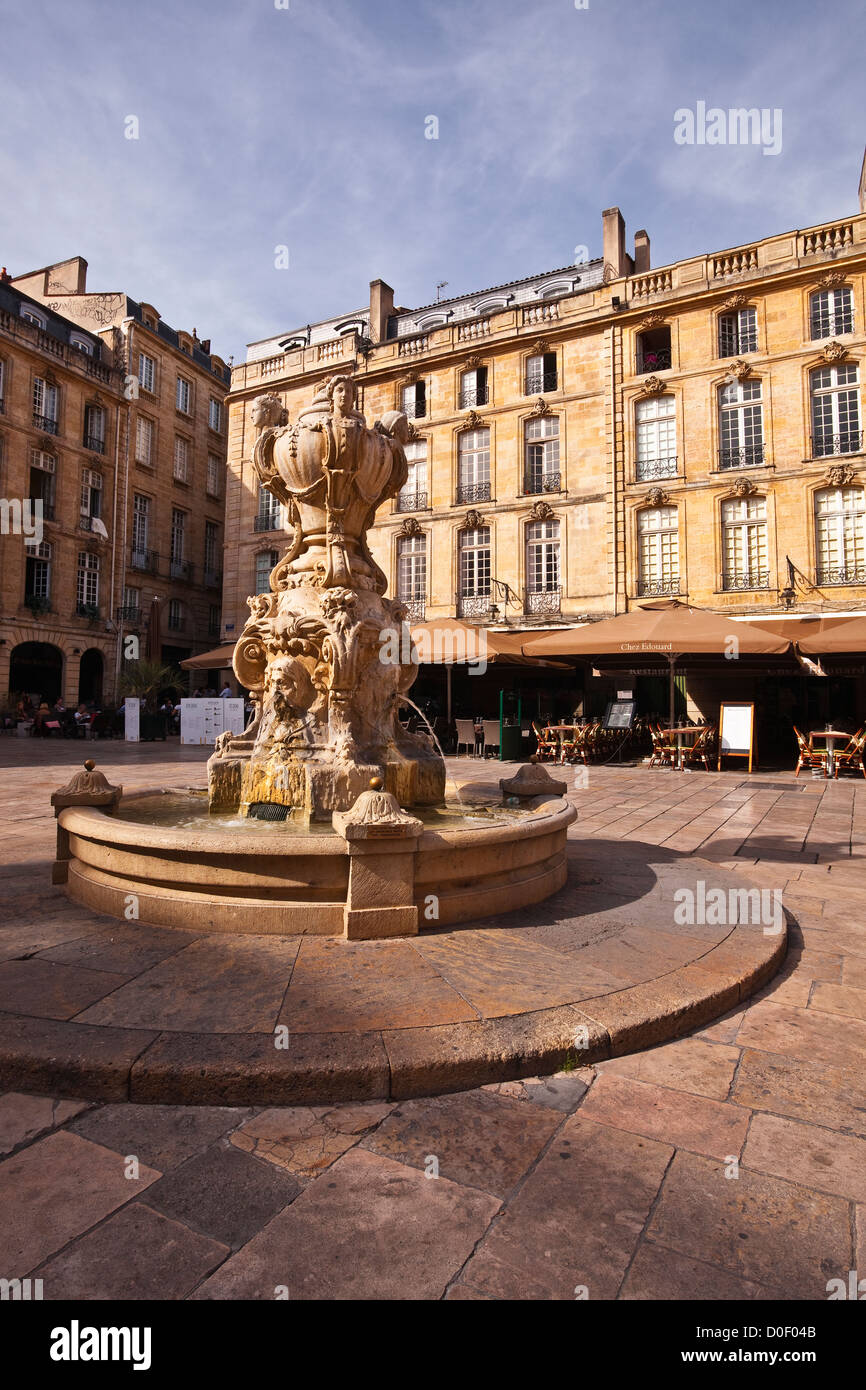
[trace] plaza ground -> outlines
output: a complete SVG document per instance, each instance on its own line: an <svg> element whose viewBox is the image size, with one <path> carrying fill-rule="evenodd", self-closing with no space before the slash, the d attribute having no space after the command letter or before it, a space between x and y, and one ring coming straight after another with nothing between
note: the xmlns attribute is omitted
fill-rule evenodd
<svg viewBox="0 0 866 1390"><path fill-rule="evenodd" d="M584 1288L590 1299L826 1299L828 1281L866 1272L866 982L866 782L730 772L713 774L593 766L565 771L580 817L569 833L574 867L570 890L589 916L610 910L585 868L594 852L627 882L640 883L648 865L708 862L733 878L781 892L789 920L788 954L778 974L751 999L681 1039L546 1078L524 1078L434 1097L303 1106L148 1105L9 1092L0 1096L0 1222L5 1234L5 1276L42 1278L45 1298L151 1298L364 1298L572 1300ZM201 785L206 751L171 745L77 744L0 739L0 776L4 792L0 1019L29 1011L35 1027L52 1025L136 984L193 944L144 927L137 943L118 922L111 961L104 938L93 955L94 919L49 884L55 832L48 799L87 754L124 787ZM629 933L658 926L634 889L623 895L632 923L611 943L622 979L633 978L642 944ZM458 781L507 775L512 767L449 759ZM653 945L655 975L677 968L667 933Z"/></svg>

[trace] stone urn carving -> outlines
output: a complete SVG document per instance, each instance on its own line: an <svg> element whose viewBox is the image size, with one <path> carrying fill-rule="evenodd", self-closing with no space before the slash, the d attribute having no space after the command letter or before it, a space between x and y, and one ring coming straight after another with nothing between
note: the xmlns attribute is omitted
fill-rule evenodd
<svg viewBox="0 0 866 1390"><path fill-rule="evenodd" d="M366 535L380 504L400 491L409 473L403 445L410 439L407 416L392 410L370 428L357 406L353 378L335 375L318 389L311 405L290 425L276 397L258 397L250 415L258 431L251 458L261 484L285 505L293 531L292 542L271 573L268 592L249 598L250 615L234 651L233 668L243 686L262 691L254 729L216 750L208 765L212 807L275 819L274 806L299 819L325 819L352 806L375 775L402 805L437 803L444 796L445 764L425 736L408 734L397 717L417 673L417 654L403 625L407 611L398 601L384 598L388 580L370 553Z"/></svg>

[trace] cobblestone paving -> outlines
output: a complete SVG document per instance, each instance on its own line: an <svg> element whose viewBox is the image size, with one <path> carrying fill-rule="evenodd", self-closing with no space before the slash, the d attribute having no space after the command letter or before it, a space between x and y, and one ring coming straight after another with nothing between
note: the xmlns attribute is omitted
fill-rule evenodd
<svg viewBox="0 0 866 1390"><path fill-rule="evenodd" d="M626 767L589 769L587 780L567 769L580 815L572 837L609 847L627 877L640 864L643 846L719 862L783 897L793 921L788 958L778 976L746 1006L681 1040L569 1073L428 1099L272 1109L102 1104L8 1092L0 1096L0 1230L4 1231L2 1277L41 1277L45 1298L214 1299L255 1298L574 1299L584 1289L591 1299L827 1299L827 1281L866 1269L866 782L795 780L791 774L683 774ZM27 956L75 961L77 1000L87 998L87 913L48 892L53 839L48 797L88 752L108 775L126 786L202 784L204 751L171 745L66 744L0 739L3 809L1 886L13 967L16 921L27 922ZM491 771L462 758L450 764L463 781Z"/></svg>

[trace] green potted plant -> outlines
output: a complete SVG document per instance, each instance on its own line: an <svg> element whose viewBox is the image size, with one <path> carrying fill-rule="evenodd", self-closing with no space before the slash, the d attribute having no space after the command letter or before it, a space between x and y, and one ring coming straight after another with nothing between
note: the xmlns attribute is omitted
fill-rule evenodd
<svg viewBox="0 0 866 1390"><path fill-rule="evenodd" d="M165 721L157 709L158 692L166 687L175 686L182 688L183 678L176 668L153 660L143 659L127 663L121 681L121 694L139 698L142 702L140 717L140 736L143 741L152 741L160 737L164 742L167 733Z"/></svg>

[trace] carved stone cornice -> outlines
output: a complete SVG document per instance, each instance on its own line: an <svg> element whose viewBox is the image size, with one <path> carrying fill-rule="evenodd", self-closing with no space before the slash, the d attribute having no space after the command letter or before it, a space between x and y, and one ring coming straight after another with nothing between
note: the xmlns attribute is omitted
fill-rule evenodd
<svg viewBox="0 0 866 1390"><path fill-rule="evenodd" d="M667 384L655 375L650 375L641 383L640 394L643 397L649 397L664 392Z"/></svg>

